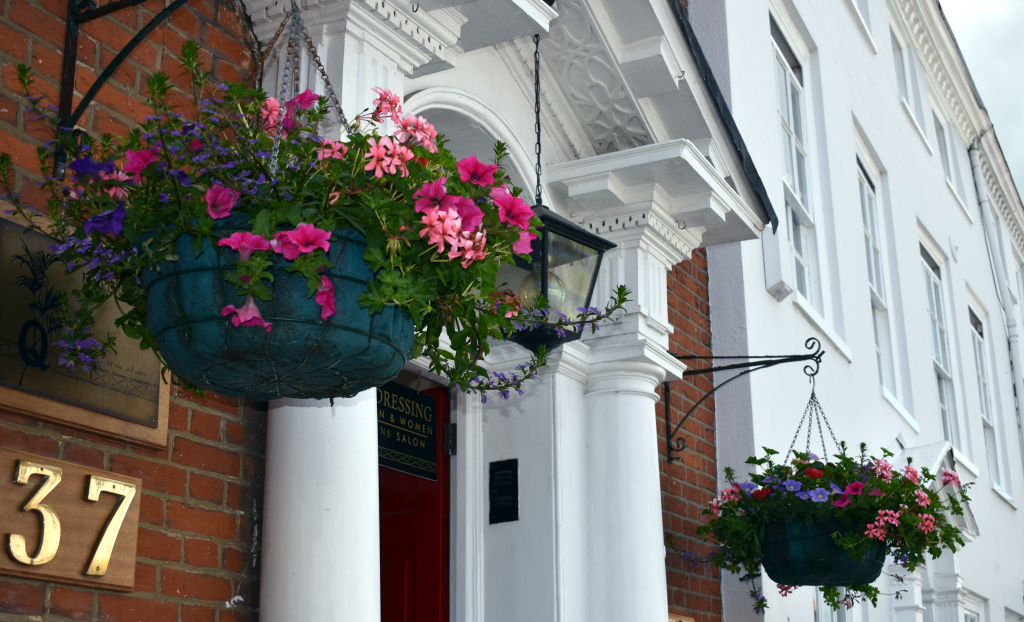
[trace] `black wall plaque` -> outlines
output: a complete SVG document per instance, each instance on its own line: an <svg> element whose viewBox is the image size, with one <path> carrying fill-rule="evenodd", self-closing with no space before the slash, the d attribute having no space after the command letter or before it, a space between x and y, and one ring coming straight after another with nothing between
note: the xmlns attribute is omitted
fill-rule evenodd
<svg viewBox="0 0 1024 622"><path fill-rule="evenodd" d="M489 484L489 501L490 505L489 518L490 524L518 521L519 517L518 496L518 459L510 459L490 463Z"/></svg>
<svg viewBox="0 0 1024 622"><path fill-rule="evenodd" d="M392 382L378 388L378 461L380 465L431 480L437 480L437 405L434 397Z"/></svg>

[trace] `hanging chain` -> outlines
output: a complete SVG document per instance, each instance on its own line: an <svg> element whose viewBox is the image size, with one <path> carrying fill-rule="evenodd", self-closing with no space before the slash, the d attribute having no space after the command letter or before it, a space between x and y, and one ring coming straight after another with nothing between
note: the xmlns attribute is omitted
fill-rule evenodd
<svg viewBox="0 0 1024 622"><path fill-rule="evenodd" d="M535 148L535 152L537 157L536 168L536 190L535 205L542 205L541 164L541 121L540 116L541 112L540 97L541 90L540 83L540 56L539 52L540 34L535 34L533 38L535 43L534 64L535 90L535 132L537 138Z"/></svg>
<svg viewBox="0 0 1024 622"><path fill-rule="evenodd" d="M253 70L250 75L248 82L250 85L254 83L257 76L262 70L266 60L284 29L288 22L290 15L286 14L270 41L260 56Z"/></svg>
<svg viewBox="0 0 1024 622"><path fill-rule="evenodd" d="M813 376L811 394L784 460L788 461L790 454L792 453L805 421L807 422L807 431L805 452L810 453L812 436L814 424L817 423L823 454L820 459L827 460L828 450L824 435L824 430L826 426L837 452L840 446L828 419L816 395L813 385Z"/></svg>
<svg viewBox="0 0 1024 622"><path fill-rule="evenodd" d="M340 103L332 86L315 46L303 21L298 17L299 26L302 32L305 41L310 51L312 58L316 65L319 73L323 79L330 98L339 116L342 127L346 134L350 133L349 124L344 114Z"/></svg>

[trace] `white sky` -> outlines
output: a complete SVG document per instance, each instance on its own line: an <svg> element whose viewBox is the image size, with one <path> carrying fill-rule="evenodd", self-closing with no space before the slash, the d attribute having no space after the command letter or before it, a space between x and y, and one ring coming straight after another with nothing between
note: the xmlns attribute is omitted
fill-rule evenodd
<svg viewBox="0 0 1024 622"><path fill-rule="evenodd" d="M984 104L988 111L1019 192L1024 194L1024 0L939 0L956 38Z"/></svg>

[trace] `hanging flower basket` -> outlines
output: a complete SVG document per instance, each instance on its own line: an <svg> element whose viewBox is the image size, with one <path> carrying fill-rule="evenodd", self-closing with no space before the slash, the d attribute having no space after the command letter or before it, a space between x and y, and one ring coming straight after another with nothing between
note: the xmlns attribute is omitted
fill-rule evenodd
<svg viewBox="0 0 1024 622"><path fill-rule="evenodd" d="M68 160L68 180L60 173L47 178L49 223L44 229L31 219L39 214L11 189L10 156L0 153L0 191L31 224L56 239L53 251L82 281L61 300L60 364L89 370L114 344L114 335L93 334L94 310L113 297L120 331L156 352L180 380L228 395L259 398L347 396L392 379L409 358L424 355L431 371L464 390L496 390L506 397L543 364L543 352L513 372L489 372L480 364L490 344L545 309L528 309L497 275L500 266L529 256L541 222L502 169L507 149L498 142L492 156L455 158L427 120L405 112L396 94L377 87L372 106L349 122L329 89L330 99L307 90L283 101L246 85L213 81L200 62L196 43L184 45L181 60L193 109L181 109L176 86L161 72L148 79L150 117L128 136L74 137L55 128ZM628 292L621 286L604 312L583 308L577 317L552 319L549 323L581 330L624 306ZM21 64L17 71L32 113L50 119L43 103L31 94L29 68ZM43 170L51 170L45 150L41 150ZM341 127L330 128L335 112Z"/></svg>
<svg viewBox="0 0 1024 622"><path fill-rule="evenodd" d="M762 564L767 575L778 584L794 586L810 585L817 586L842 586L858 584L869 584L879 577L885 560L885 546L880 542L875 542L864 550L854 553L837 545L833 539L834 532L847 537L853 530L834 519L822 524L797 520L786 521L774 521L767 526L762 545Z"/></svg>
<svg viewBox="0 0 1024 622"><path fill-rule="evenodd" d="M327 256L334 266L324 273L334 285L336 313L323 320L322 307L309 295L306 280L286 270L290 262L278 256L271 268L273 297L261 306L262 321L270 326L234 326L221 312L230 305L242 308L244 299L225 277L236 265L233 257L204 240L201 254L192 253L193 236L183 235L176 241L177 262L165 262L143 273L147 296L147 322L168 367L184 381L233 397L245 396L255 399L348 397L394 378L410 356L413 345L413 324L409 314L392 306L371 314L356 302L374 276L362 258L366 248L364 237L354 230L336 230Z"/></svg>

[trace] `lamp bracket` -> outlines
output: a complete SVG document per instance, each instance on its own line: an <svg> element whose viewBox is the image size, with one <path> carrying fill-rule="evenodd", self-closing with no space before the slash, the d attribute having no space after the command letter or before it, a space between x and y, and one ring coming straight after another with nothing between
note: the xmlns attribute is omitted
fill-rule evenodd
<svg viewBox="0 0 1024 622"><path fill-rule="evenodd" d="M73 133L75 127L101 88L129 55L150 33L189 0L175 0L156 15L121 49L104 69L82 98L78 106L72 110L77 58L79 29L82 25L115 12L141 4L145 0L119 0L98 6L91 0L69 0L64 45L61 82L58 106L58 133ZM54 173L58 178L64 175L66 156L58 140L54 160Z"/></svg>
<svg viewBox="0 0 1024 622"><path fill-rule="evenodd" d="M741 362L695 369L688 369L681 374L685 376L711 374L715 372L737 369L743 370L714 387L693 404L674 427L672 426L670 408L670 380L664 383L664 403L667 447L666 458L670 462L678 459L679 455L687 446L685 439L677 436L683 424L703 402L720 388L741 377L760 370L783 364L806 361L803 370L812 382L817 374L824 352L818 339L810 336L805 342L805 348L812 351L806 354L757 356L753 355L737 356L686 356L670 353L678 360L743 360Z"/></svg>

